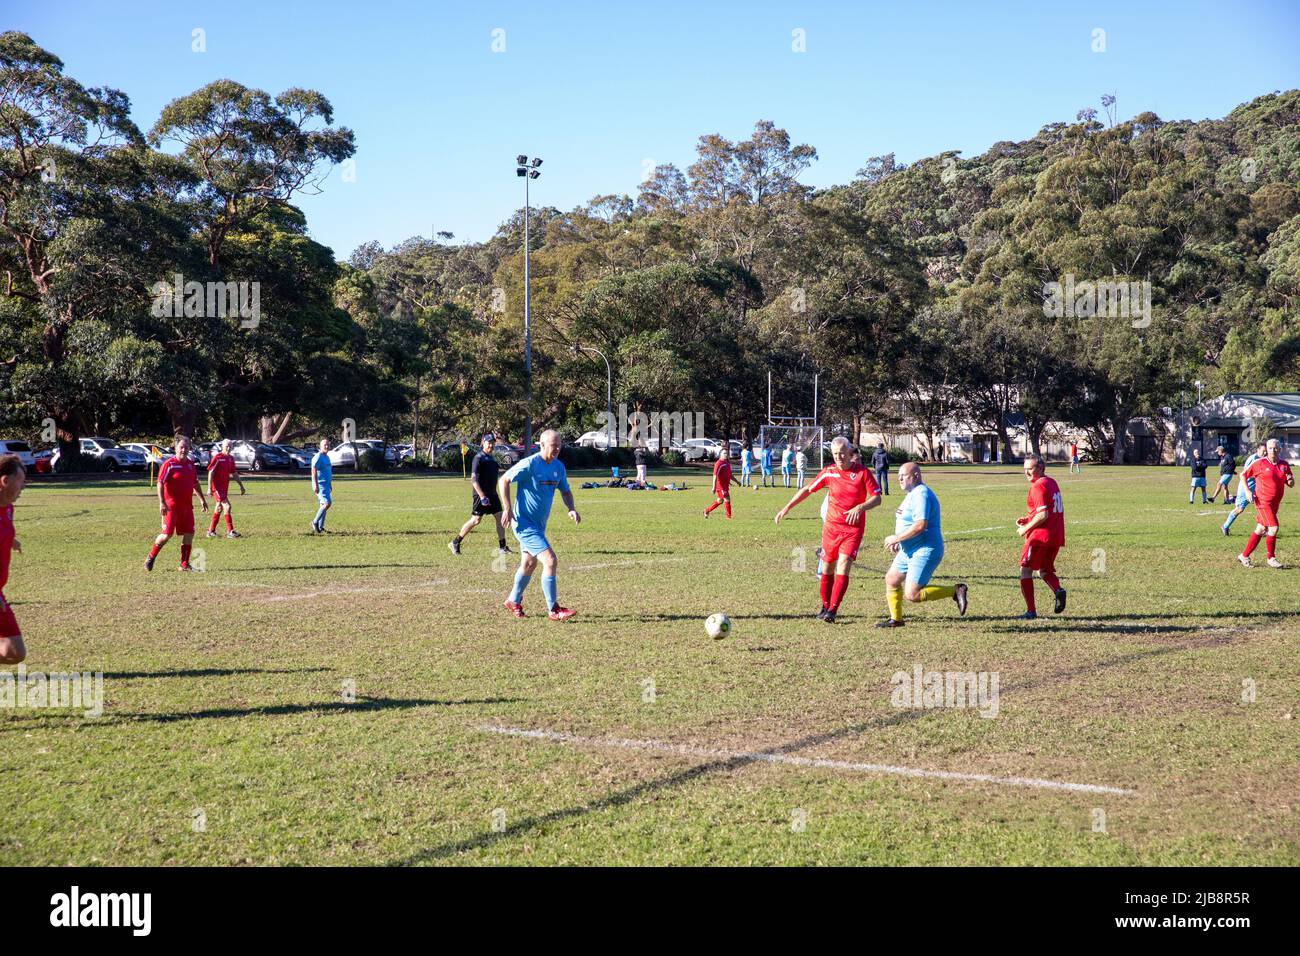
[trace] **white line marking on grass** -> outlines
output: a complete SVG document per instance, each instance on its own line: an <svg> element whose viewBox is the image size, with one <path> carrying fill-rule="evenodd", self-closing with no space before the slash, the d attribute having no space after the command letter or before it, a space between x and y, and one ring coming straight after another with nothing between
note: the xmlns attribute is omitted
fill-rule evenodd
<svg viewBox="0 0 1300 956"><path fill-rule="evenodd" d="M687 559L679 556L674 558L618 561L614 562L608 562L586 565L571 565L566 569L570 571L602 569L612 567L623 567L643 564L666 563L683 562Z"/></svg>
<svg viewBox="0 0 1300 956"><path fill-rule="evenodd" d="M375 587L331 588L315 591L292 594L279 594L257 599L258 603L268 603L289 601L308 600L316 598L368 593L418 593L429 587L444 586L450 583L448 578L406 586L394 587Z"/></svg>
<svg viewBox="0 0 1300 956"><path fill-rule="evenodd" d="M671 753L684 756L769 763L861 773L876 773L912 777L950 780L1079 792L1131 795L1136 791L1113 787L1021 777L1001 777L992 775L911 768L884 764L860 763L750 751L727 751L658 741L587 737L546 730L531 730L490 725L484 725L479 728L483 732L584 746L603 747Z"/></svg>
<svg viewBox="0 0 1300 956"><path fill-rule="evenodd" d="M1006 529L1010 527L1006 525L997 525L983 528L971 529L967 529L955 531L945 532L945 536L952 536L962 534L967 534L985 532L989 531Z"/></svg>

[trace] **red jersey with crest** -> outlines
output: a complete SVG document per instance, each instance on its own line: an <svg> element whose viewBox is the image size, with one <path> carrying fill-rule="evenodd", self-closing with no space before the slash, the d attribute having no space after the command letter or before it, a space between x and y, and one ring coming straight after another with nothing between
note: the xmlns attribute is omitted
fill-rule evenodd
<svg viewBox="0 0 1300 956"><path fill-rule="evenodd" d="M1281 459L1275 464L1264 457L1252 463L1242 474L1242 480L1254 479L1254 487L1256 498L1273 505L1280 504L1287 486L1287 478L1293 475L1289 462Z"/></svg>
<svg viewBox="0 0 1300 956"><path fill-rule="evenodd" d="M14 507L10 505L0 510L0 591L2 591L8 580L12 549L15 538L15 533L13 521Z"/></svg>
<svg viewBox="0 0 1300 956"><path fill-rule="evenodd" d="M729 486L732 480L732 470L729 460L725 457L720 457L714 465L714 490L717 495L726 496L729 492Z"/></svg>
<svg viewBox="0 0 1300 956"><path fill-rule="evenodd" d="M163 463L158 478L164 501L169 505L181 508L192 507L192 497L198 485L196 467L193 461L172 456Z"/></svg>
<svg viewBox="0 0 1300 956"><path fill-rule="evenodd" d="M826 488L829 502L826 517L826 524L847 525L845 513L880 493L879 487L869 470L861 466L840 469L836 464L824 468L807 487L810 494ZM862 528L861 524L853 527Z"/></svg>
<svg viewBox="0 0 1300 956"><path fill-rule="evenodd" d="M1063 503L1059 487L1053 479L1043 474L1031 483L1027 499L1028 518L1032 518L1044 510L1048 515L1047 523L1032 530L1026 537L1027 542L1038 543L1057 547L1064 546L1065 540Z"/></svg>
<svg viewBox="0 0 1300 956"><path fill-rule="evenodd" d="M217 453L211 459L208 470L209 482L214 492L224 497L228 494L230 479L235 474L237 467L234 458L230 455L223 453Z"/></svg>

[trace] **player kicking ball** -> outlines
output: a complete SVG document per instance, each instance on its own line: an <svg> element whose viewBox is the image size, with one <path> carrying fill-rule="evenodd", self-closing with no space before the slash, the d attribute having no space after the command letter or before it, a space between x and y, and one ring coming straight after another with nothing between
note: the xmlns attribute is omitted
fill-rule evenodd
<svg viewBox="0 0 1300 956"><path fill-rule="evenodd" d="M15 538L14 517L14 505L25 485L26 471L17 454L0 455L0 665L14 665L22 663L26 656L26 648L14 613L4 597L3 590L7 583L12 552L22 553L21 543Z"/></svg>
<svg viewBox="0 0 1300 956"><path fill-rule="evenodd" d="M920 602L951 598L956 604L960 615L964 615L968 605L968 587L964 582L951 587L928 584L943 558L944 546L941 530L939 501L934 493L923 481L920 466L914 462L906 462L898 470L898 480L905 496L896 513L896 531L885 539L884 544L895 556L885 578L886 601L891 616L877 623L877 628L903 627L903 601Z"/></svg>
<svg viewBox="0 0 1300 956"><path fill-rule="evenodd" d="M1266 541L1267 565L1278 570L1284 566L1275 556L1276 540L1280 522L1277 516L1286 488L1294 486L1295 480L1289 463L1280 457L1280 444L1277 439L1269 439L1266 445L1266 457L1257 460L1242 472L1242 480L1249 482L1253 478L1253 488L1248 484L1251 500L1256 509L1257 524L1238 560L1245 567L1253 567L1250 557L1263 535Z"/></svg>
<svg viewBox="0 0 1300 956"><path fill-rule="evenodd" d="M820 577L821 610L816 614L817 618L828 623L835 622L840 605L848 586L851 567L859 551L865 528L865 512L878 506L881 500L879 489L869 471L853 463L849 440L841 436L832 440L831 449L834 464L825 468L807 485L796 492L788 503L774 517L777 524L796 506L818 490L826 489L828 504L823 526L821 556L825 571Z"/></svg>
<svg viewBox="0 0 1300 956"><path fill-rule="evenodd" d="M1045 475L1045 463L1040 456L1031 456L1024 461L1024 472L1030 487L1027 499L1027 514L1017 519L1017 533L1025 540L1020 562L1020 585L1027 609L1020 619L1032 620L1037 618L1035 601L1033 576L1036 571L1055 595L1054 613L1062 613L1066 607L1066 590L1062 587L1055 570L1055 558L1065 542L1063 502L1059 487L1053 479Z"/></svg>
<svg viewBox="0 0 1300 956"><path fill-rule="evenodd" d="M227 538L237 538L241 536L233 527L229 494L229 484L232 477L239 486L241 495L246 495L246 489L238 475L236 462L231 454L232 442L228 439L221 441L219 453L213 456L209 464L208 473L208 492L214 500L210 525L206 537L211 538L215 537L218 520L224 514Z"/></svg>
<svg viewBox="0 0 1300 956"><path fill-rule="evenodd" d="M539 561L543 569L542 587L550 620L562 621L571 618L575 612L558 604L557 585L558 557L546 538L546 529L555 491L559 490L572 520L578 525L582 519L576 510L565 467L559 459L560 439L556 431L548 429L539 438L539 453L521 459L498 480L497 491L503 507L502 522L510 527L520 547L521 559L511 593L503 604L517 618L526 617L521 600ZM511 502L510 484L518 484L517 502Z"/></svg>
<svg viewBox="0 0 1300 956"><path fill-rule="evenodd" d="M146 571L152 571L156 557L161 549L174 534L182 535L179 570L188 572L193 570L189 562L195 530L195 519L192 499L195 494L199 495L204 513L209 512L209 505L197 480L196 466L189 458L190 443L186 436L178 436L175 443L175 454L164 462L159 472L157 486L162 527L144 564Z"/></svg>

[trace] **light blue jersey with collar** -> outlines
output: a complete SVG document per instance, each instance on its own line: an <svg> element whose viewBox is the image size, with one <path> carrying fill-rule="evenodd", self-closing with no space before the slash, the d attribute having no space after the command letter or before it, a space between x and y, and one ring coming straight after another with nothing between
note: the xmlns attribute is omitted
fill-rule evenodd
<svg viewBox="0 0 1300 956"><path fill-rule="evenodd" d="M923 519L927 522L925 531L909 539L900 542L900 550L909 557L923 549L943 549L940 516L940 507L937 497L929 487L923 483L915 486L907 494L896 512L895 534L902 534L918 521Z"/></svg>
<svg viewBox="0 0 1300 956"><path fill-rule="evenodd" d="M555 491L569 492L570 488L565 467L558 456L548 463L538 453L520 460L506 472L505 477L508 481L517 485L514 509L514 523L520 528L530 528L544 532L551 510Z"/></svg>

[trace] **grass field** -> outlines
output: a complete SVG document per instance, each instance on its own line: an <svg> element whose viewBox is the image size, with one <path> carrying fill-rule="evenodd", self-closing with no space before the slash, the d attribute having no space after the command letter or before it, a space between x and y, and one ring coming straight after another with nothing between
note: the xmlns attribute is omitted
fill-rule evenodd
<svg viewBox="0 0 1300 956"><path fill-rule="evenodd" d="M535 616L518 622L500 607L515 565L494 558L495 536L480 526L455 559L445 543L467 514L469 493L461 478L339 478L326 537L306 533L314 508L306 479L253 479L235 505L242 541L197 539L207 571L180 575L173 541L149 575L141 567L158 515L144 481L30 485L17 506L18 554L7 591L27 637L29 670L104 672L105 711L97 720L55 710L0 709L0 849L5 864L1300 864L1297 698L1300 694L1300 570L1241 569L1234 558L1253 522L1244 514L1226 541L1217 529L1225 508L1186 504L1186 470L1094 467L1075 477L1052 469L1064 492L1068 542L1057 567L1071 596L1068 614L1054 619L1046 587L1039 588L1040 621L1021 623L1014 518L1023 511L1026 483L1015 467L939 468L926 477L941 499L948 550L936 582L968 581L972 607L961 619L950 601L908 606L906 629L876 630L896 494L868 516L867 542L836 626L814 620L817 500L772 525L787 491L735 492L735 520L701 519L708 479L691 471L687 493L579 490L583 524L575 528L557 505L551 537L561 556L560 600L580 613L565 624L544 619L537 580L524 603ZM1001 694L996 718L972 709L899 709L891 704L891 674L923 670L997 672ZM798 761L807 758L1000 778L975 782ZM725 641L708 640L701 622L712 611L728 612L735 628ZM1057 790L1004 782L1009 777L1074 783L1127 792ZM1288 536L1289 503L1278 556L1300 566L1300 538ZM509 737L483 727L549 731L582 739ZM1255 702L1243 701L1243 681L1254 681Z"/></svg>

